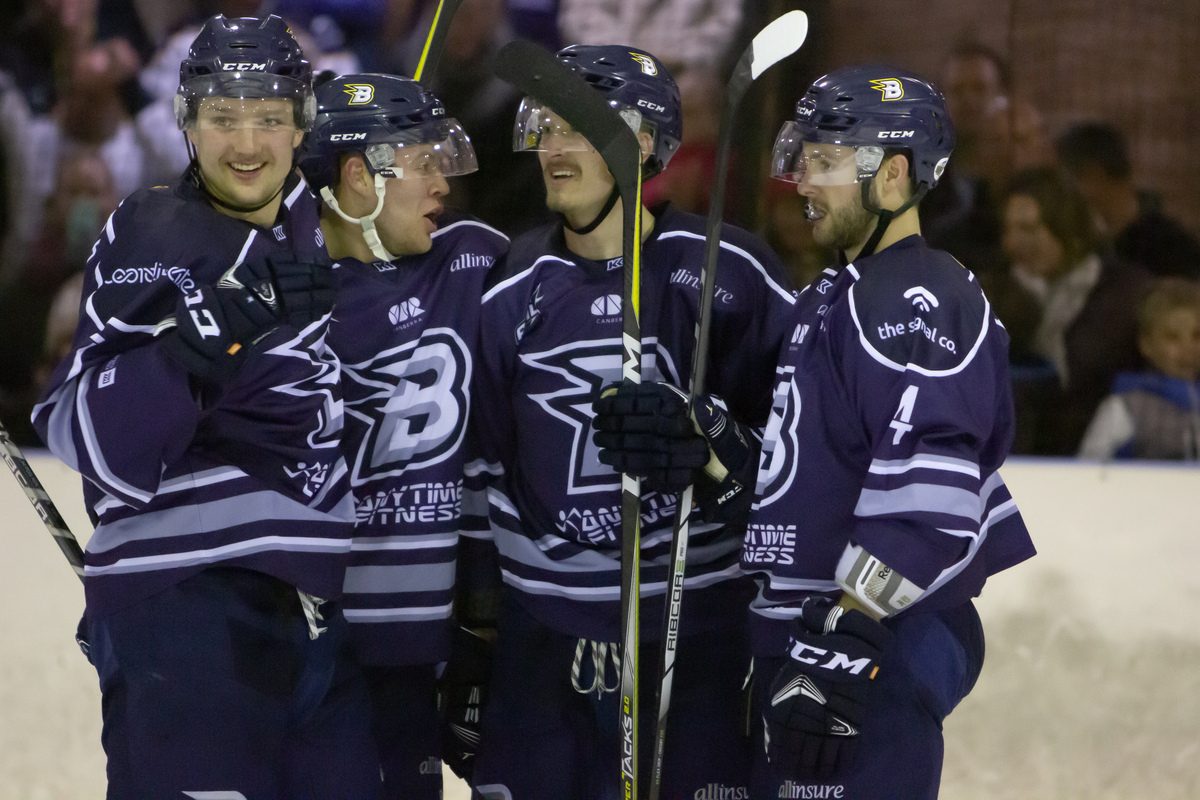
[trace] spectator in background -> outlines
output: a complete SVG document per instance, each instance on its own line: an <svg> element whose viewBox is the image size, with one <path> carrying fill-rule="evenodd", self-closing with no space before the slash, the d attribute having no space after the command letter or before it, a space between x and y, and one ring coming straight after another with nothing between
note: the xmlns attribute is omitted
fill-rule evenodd
<svg viewBox="0 0 1200 800"><path fill-rule="evenodd" d="M944 61L940 83L956 126L957 144L945 174L921 205L922 227L932 245L949 251L979 274L1003 269L999 199L1010 176L1018 170L1051 164L1052 154L1041 115L1031 103L1014 96L1008 64L997 52L979 42L965 41L954 48Z"/></svg>
<svg viewBox="0 0 1200 800"><path fill-rule="evenodd" d="M742 3L735 0L559 0L559 28L562 39L580 44L597 44L618 41L655 53L663 53L663 62L673 74L700 67L716 68L722 65L732 42L740 30L744 13Z"/></svg>
<svg viewBox="0 0 1200 800"><path fill-rule="evenodd" d="M1054 381L1023 380L1014 369L1014 399L1018 408L1017 452L1057 455L1075 454L1091 417L1119 371L1133 369L1138 363L1135 311L1150 277L1142 270L1111 257L1101 250L1086 203L1067 177L1056 170L1043 168L1017 173L1010 182L1003 205L1003 249L1011 263L1007 273L980 278L1011 338L1011 357L1016 365L1038 360L1053 370Z"/></svg>
<svg viewBox="0 0 1200 800"><path fill-rule="evenodd" d="M513 86L495 76L493 69L496 54L514 36L506 20L503 0L465 0L449 30L436 72L423 80L469 133L479 162L479 171L457 178L451 203L512 235L550 220L544 205L536 200L544 195L541 171L536 161L513 151L513 118L522 95ZM413 74L424 46L435 4L430 4L409 30L409 36L392 52L389 71L405 75Z"/></svg>
<svg viewBox="0 0 1200 800"><path fill-rule="evenodd" d="M1129 262L1140 264L1156 275L1171 275L1193 278L1200 277L1200 241L1160 210L1160 201L1157 195L1140 189L1135 182L1127 140L1115 126L1104 122L1094 121L1076 124L1058 138L1056 144L1059 161L1073 177L1096 219L1105 238L1110 241L1117 256Z"/></svg>
<svg viewBox="0 0 1200 800"><path fill-rule="evenodd" d="M1132 458L1200 461L1200 283L1178 278L1159 279L1138 310L1138 347L1149 368L1142 372L1117 374L1112 392L1100 405L1087 431L1080 449L1080 456L1093 459Z"/></svg>

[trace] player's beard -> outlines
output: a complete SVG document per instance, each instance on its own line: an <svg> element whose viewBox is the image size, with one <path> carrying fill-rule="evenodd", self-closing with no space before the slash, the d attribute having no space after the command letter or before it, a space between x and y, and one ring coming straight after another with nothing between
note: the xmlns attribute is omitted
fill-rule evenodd
<svg viewBox="0 0 1200 800"><path fill-rule="evenodd" d="M862 244L869 235L877 219L876 215L866 210L858 203L851 203L835 209L826 207L824 217L813 227L813 239L819 245L839 251L850 250Z"/></svg>

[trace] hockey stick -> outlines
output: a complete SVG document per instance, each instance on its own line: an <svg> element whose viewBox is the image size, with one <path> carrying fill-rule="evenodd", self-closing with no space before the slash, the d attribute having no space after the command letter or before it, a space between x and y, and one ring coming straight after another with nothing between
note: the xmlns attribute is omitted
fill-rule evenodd
<svg viewBox="0 0 1200 800"><path fill-rule="evenodd" d="M733 123L742 98L752 82L771 66L798 50L807 37L808 23L806 13L797 10L786 13L769 23L757 34L738 60L728 83L719 131L715 179L707 217L704 258L699 275L700 295L688 399L689 416L705 384L709 339L728 165ZM659 680L655 737L649 800L658 800L660 794L667 719L673 684L673 672L681 615L689 532L689 519L693 497L693 487L689 485L680 495L675 515L659 665Z"/></svg>
<svg viewBox="0 0 1200 800"><path fill-rule="evenodd" d="M76 538L69 528L17 445L13 441L4 426L0 423L0 455L20 485L77 576L82 580L84 569L84 554Z"/></svg>
<svg viewBox="0 0 1200 800"><path fill-rule="evenodd" d="M641 152L637 138L623 116L608 105L603 96L551 54L532 43L517 40L505 46L498 55L496 75L550 107L597 149L614 177L623 207L623 230L624 284L622 298L622 378L638 384L641 379L640 307L641 191ZM621 767L621 789L624 800L637 799L637 741L638 719L637 671L639 648L640 552L640 480L622 473L621 621L622 625L620 723L622 736Z"/></svg>
<svg viewBox="0 0 1200 800"><path fill-rule="evenodd" d="M426 73L432 74L435 70L442 51L450 24L462 0L438 0L422 52L413 76L413 80L420 81Z"/></svg>

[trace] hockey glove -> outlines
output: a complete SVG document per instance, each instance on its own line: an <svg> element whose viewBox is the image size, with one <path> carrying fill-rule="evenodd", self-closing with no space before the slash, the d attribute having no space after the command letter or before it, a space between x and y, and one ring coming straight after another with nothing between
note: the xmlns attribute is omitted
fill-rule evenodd
<svg viewBox="0 0 1200 800"><path fill-rule="evenodd" d="M480 742L482 709L486 700L488 683L491 676L493 643L479 632L459 626L455 632L451 655L439 681L438 690L438 703L442 726L442 759L460 779L470 782Z"/></svg>
<svg viewBox="0 0 1200 800"><path fill-rule="evenodd" d="M694 421L709 446L710 458L704 469L704 478L695 482L694 492L706 520L727 523L743 521L749 511L755 488L761 442L751 429L735 420L716 397L710 395L697 398L694 408Z"/></svg>
<svg viewBox="0 0 1200 800"><path fill-rule="evenodd" d="M779 773L801 777L826 778L851 764L882 656L894 637L884 626L858 611L846 611L823 596L807 600L789 643L787 658L772 682L769 704L764 711L767 757Z"/></svg>
<svg viewBox="0 0 1200 800"><path fill-rule="evenodd" d="M230 268L214 286L204 287L180 299L176 308L176 328L162 338L167 351L191 373L213 383L223 383L232 378L255 345L283 323L303 327L327 313L332 306L334 294L330 269L326 265L265 260Z"/></svg>
<svg viewBox="0 0 1200 800"><path fill-rule="evenodd" d="M594 405L594 442L600 449L599 460L620 472L640 477L645 488L666 493L677 493L693 483L695 472L709 461L708 443L696 431L687 413L687 395L667 382L624 382L604 388Z"/></svg>
<svg viewBox="0 0 1200 800"><path fill-rule="evenodd" d="M300 330L329 313L334 305L335 291L332 270L328 264L267 258L262 260L242 265L235 274L236 279L257 294L264 297L274 297L274 307L280 320Z"/></svg>

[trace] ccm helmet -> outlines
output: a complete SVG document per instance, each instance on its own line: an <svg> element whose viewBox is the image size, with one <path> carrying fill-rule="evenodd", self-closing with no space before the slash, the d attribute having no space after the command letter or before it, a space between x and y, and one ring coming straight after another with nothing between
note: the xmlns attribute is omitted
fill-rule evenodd
<svg viewBox="0 0 1200 800"><path fill-rule="evenodd" d="M903 149L909 153L917 191L922 194L937 184L948 162L955 140L953 129L942 93L930 82L907 71L889 66L857 66L834 71L816 80L797 103L794 119L784 124L777 137L773 151L771 173L773 177L797 182L804 176L803 141L861 148L857 159L857 180L865 181L872 177L882 161L884 148Z"/></svg>
<svg viewBox="0 0 1200 800"><path fill-rule="evenodd" d="M623 112L636 112L636 116L624 114L627 120L634 120L634 127L648 131L653 137L653 149L643 165L643 177L647 179L663 170L679 147L682 136L682 114L679 90L672 76L655 57L640 49L621 45L572 45L557 51L556 57L577 72L592 86L607 96L609 104ZM551 130L544 108L532 98L526 98L518 111L514 135L514 150L541 150L542 137Z"/></svg>
<svg viewBox="0 0 1200 800"><path fill-rule="evenodd" d="M471 141L456 119L447 116L444 106L435 95L415 80L391 75L364 73L339 76L319 84L316 90L317 117L300 150L298 165L310 186L334 212L349 222L357 222L363 229L365 240L376 257L389 262L397 258L383 247L373 223L384 207L385 180L469 174L478 168ZM341 209L335 194L343 154L360 154L374 180L377 202L373 213L361 218L352 218Z"/></svg>
<svg viewBox="0 0 1200 800"><path fill-rule="evenodd" d="M916 204L941 178L954 145L954 133L942 93L927 80L893 66L857 66L834 71L816 80L796 104L795 119L785 122L776 138L771 161L771 175L782 180L817 185L845 185L859 183L862 207L879 217L874 230L858 255L871 255L892 220ZM913 194L898 209L880 209L871 198L871 184L889 150L902 150L908 155L914 186ZM827 145L833 150L811 164L804 151L804 142Z"/></svg>
<svg viewBox="0 0 1200 800"><path fill-rule="evenodd" d="M311 125L315 111L311 66L284 20L274 14L259 18L228 18L218 14L208 20L194 39L187 56L181 63L179 86L174 103L175 117L181 130L195 125L200 102L206 97L224 97L249 99L282 98L293 100L295 127L305 131Z"/></svg>

